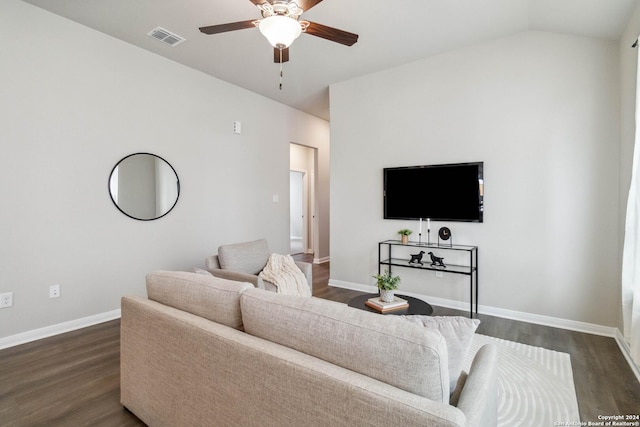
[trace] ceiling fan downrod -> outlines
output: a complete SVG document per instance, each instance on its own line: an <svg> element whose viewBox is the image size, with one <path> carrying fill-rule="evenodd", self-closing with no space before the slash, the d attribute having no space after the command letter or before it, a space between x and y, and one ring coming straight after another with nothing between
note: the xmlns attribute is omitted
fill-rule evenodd
<svg viewBox="0 0 640 427"><path fill-rule="evenodd" d="M279 75L280 79L279 84L279 90L282 90L282 86L283 86L282 82L283 78L283 49L281 46L279 49L279 54L280 62L279 60L280 67L280 71Z"/></svg>

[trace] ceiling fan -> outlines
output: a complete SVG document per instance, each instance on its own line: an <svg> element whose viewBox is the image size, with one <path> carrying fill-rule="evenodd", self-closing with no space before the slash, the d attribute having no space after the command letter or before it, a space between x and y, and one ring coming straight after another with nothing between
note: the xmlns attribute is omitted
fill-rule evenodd
<svg viewBox="0 0 640 427"><path fill-rule="evenodd" d="M213 34L258 27L262 33L274 48L274 62L281 64L289 60L289 46L302 32L348 46L352 46L358 39L358 35L320 24L300 19L301 15L323 0L249 0L261 10L262 19L252 20L209 26L198 28L202 33Z"/></svg>

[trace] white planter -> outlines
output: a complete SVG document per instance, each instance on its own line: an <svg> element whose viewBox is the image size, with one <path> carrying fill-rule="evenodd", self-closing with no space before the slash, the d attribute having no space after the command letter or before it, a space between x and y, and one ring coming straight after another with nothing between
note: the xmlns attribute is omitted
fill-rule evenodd
<svg viewBox="0 0 640 427"><path fill-rule="evenodd" d="M384 302L392 302L394 299L394 290L384 290L380 289L380 299Z"/></svg>

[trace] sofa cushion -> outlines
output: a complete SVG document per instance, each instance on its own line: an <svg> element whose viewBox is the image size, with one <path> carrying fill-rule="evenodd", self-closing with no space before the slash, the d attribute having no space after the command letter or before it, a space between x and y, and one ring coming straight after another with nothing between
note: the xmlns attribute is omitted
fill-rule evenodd
<svg viewBox="0 0 640 427"><path fill-rule="evenodd" d="M340 303L320 299L278 294L258 289L250 289L240 296L244 327L247 333L275 342L432 400L449 403L449 383L447 363L447 348L443 337L438 331L417 327L393 316L384 316L352 308Z"/></svg>
<svg viewBox="0 0 640 427"><path fill-rule="evenodd" d="M224 245L218 247L218 261L222 269L226 269L256 275L265 267L269 257L269 251L267 242L264 238L256 241Z"/></svg>
<svg viewBox="0 0 640 427"><path fill-rule="evenodd" d="M451 393L455 390L461 373L466 356L469 351L475 331L480 323L480 320L457 316L435 316L413 315L404 315L399 317L427 328L438 330L444 336L448 349L448 362Z"/></svg>
<svg viewBox="0 0 640 427"><path fill-rule="evenodd" d="M242 318L239 299L242 292L253 287L251 284L223 279L212 276L189 272L169 271L157 271L148 274L146 278L146 286L149 299L199 316L239 330L243 330Z"/></svg>

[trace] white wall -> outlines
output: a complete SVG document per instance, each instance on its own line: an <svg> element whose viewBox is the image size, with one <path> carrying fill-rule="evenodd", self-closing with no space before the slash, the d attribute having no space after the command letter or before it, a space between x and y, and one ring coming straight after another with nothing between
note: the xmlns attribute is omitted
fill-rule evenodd
<svg viewBox="0 0 640 427"><path fill-rule="evenodd" d="M542 32L527 32L456 51L331 86L331 219L331 281L374 285L371 276L377 269L377 241L397 238L396 231L406 226L417 232L417 222L382 220L382 168L392 166L484 161L485 195L484 223L432 223L432 231L443 225L451 227L454 243L478 245L480 262L480 305L608 326L617 326L619 306L619 202L618 198L619 132L619 60L617 43ZM437 280L432 273L395 269L402 277L401 290L454 300L468 301L468 282L457 277Z"/></svg>
<svg viewBox="0 0 640 427"><path fill-rule="evenodd" d="M304 174L300 172L290 171L290 239L302 239L303 235L303 224L302 224L305 212L305 204L302 200L304 193L303 189L305 187L303 182L305 179Z"/></svg>
<svg viewBox="0 0 640 427"><path fill-rule="evenodd" d="M0 178L3 202L0 212L0 292L14 291L14 307L0 310L0 338L39 328L118 309L122 294L144 294L144 274L155 269L187 269L203 265L204 257L215 252L220 244L267 237L272 250L287 254L289 242L289 142L296 142L320 148L320 156L328 166L329 127L328 123L193 70L16 0L5 0L0 3L0 50L2 57L0 96ZM163 219L149 222L134 221L119 212L110 200L107 181L112 167L125 155L142 151L158 154L171 163L180 177L181 192L177 207ZM61 299L48 299L48 286L61 283ZM233 120L242 120L242 135L233 134ZM280 203L272 203L273 194L279 195Z"/></svg>

